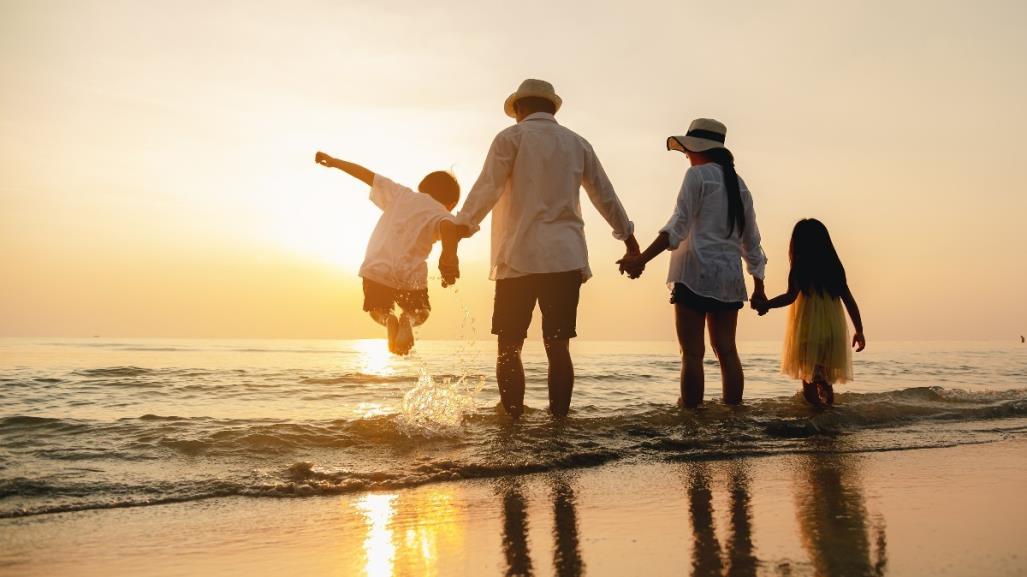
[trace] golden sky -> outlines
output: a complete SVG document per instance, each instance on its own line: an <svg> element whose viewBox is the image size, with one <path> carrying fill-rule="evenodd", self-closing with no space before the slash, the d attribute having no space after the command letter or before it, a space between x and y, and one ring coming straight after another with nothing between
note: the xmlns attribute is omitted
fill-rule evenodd
<svg viewBox="0 0 1027 577"><path fill-rule="evenodd" d="M1027 217L1027 203L1019 162L1027 127L1027 4L1018 1L712 2L208 2L0 1L0 336L378 337L382 330L363 314L357 268L378 213L361 183L311 161L319 148L413 186L428 171L452 167L467 192L495 134L509 123L501 102L525 76L551 80L565 101L557 119L592 142L646 245L670 215L687 160L663 149L666 135L682 132L697 115L723 120L740 171L752 190L768 257L768 291L784 290L790 227L802 216L823 219L833 236L863 313L868 339L1009 339L1027 331L1022 221ZM613 264L623 248L583 197L594 278L583 289L578 332L585 339L669 339L674 335L665 282L667 258L656 259L639 282L619 277ZM458 294L432 286L434 312L421 337L456 338L466 305L481 338L488 334L493 290L487 278L488 229L462 244L463 275ZM779 339L784 314L744 314L740 339Z"/></svg>

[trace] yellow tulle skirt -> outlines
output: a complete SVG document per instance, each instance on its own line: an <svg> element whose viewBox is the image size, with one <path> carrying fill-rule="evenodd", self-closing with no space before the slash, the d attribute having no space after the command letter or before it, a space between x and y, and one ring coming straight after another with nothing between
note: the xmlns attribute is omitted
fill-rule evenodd
<svg viewBox="0 0 1027 577"><path fill-rule="evenodd" d="M782 357L781 373L808 382L823 380L831 384L842 383L852 380L852 362L848 328L841 299L824 294L805 295L800 293L795 302L790 306Z"/></svg>

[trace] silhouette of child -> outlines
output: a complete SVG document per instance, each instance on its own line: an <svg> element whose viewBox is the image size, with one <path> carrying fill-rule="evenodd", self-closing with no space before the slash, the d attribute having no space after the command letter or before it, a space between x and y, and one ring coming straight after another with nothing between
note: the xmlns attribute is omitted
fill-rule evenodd
<svg viewBox="0 0 1027 577"><path fill-rule="evenodd" d="M772 299L754 299L752 306L763 316L769 309L791 305L785 338L781 367L782 373L802 381L804 398L814 406L832 405L834 400L833 384L846 382L852 379L852 364L848 329L842 308L843 304L851 319L856 332L851 341L857 352L865 348L862 322L857 304L848 286L844 269L825 226L817 219L803 219L794 226L789 251L791 265L787 292Z"/></svg>
<svg viewBox="0 0 1027 577"><path fill-rule="evenodd" d="M363 308L374 320L387 328L390 352L402 355L409 353L414 343L412 328L425 322L431 312L427 288L427 258L435 241L439 240L440 229L452 225L452 211L460 197L459 184L449 172L439 171L428 174L419 184L417 193L357 164L334 158L318 151L314 159L318 164L339 169L371 186L370 200L384 211L371 236L359 274L363 280L364 301ZM394 313L395 304L403 311L398 318Z"/></svg>

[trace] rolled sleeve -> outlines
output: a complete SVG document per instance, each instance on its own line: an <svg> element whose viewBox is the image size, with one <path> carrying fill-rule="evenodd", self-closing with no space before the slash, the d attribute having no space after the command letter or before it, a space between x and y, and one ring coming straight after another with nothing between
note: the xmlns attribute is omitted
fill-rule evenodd
<svg viewBox="0 0 1027 577"><path fill-rule="evenodd" d="M496 136L488 153L481 172L454 221L458 225L468 226L472 234L480 230L480 223L496 204L503 192L512 171L517 151L516 143L512 140L508 131L503 131Z"/></svg>
<svg viewBox="0 0 1027 577"><path fill-rule="evenodd" d="M634 223L629 220L625 210L599 160L590 146L586 146L585 166L582 184L592 203L599 212L612 228L614 238L624 241L634 234Z"/></svg>
<svg viewBox="0 0 1027 577"><path fill-rule="evenodd" d="M767 258L761 246L761 237L757 223L751 194L747 192L748 201L745 208L745 217L746 227L742 237L742 252L749 274L760 279L765 278L765 270L767 262Z"/></svg>

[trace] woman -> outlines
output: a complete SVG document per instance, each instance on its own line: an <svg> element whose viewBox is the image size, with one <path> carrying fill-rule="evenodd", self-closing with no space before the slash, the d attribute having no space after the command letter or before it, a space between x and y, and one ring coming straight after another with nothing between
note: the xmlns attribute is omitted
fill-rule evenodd
<svg viewBox="0 0 1027 577"><path fill-rule="evenodd" d="M704 354L704 327L708 324L711 344L721 366L724 403L735 405L742 402L744 377L735 342L738 312L748 298L740 260L744 258L755 285L753 302L766 302L763 280L766 258L761 247L751 195L744 182L735 172L733 156L725 146L726 127L715 119L697 119L692 122L686 135L668 137L667 150L679 150L687 156L691 164L685 176L673 215L654 241L641 255L625 257L620 263L622 271L634 278L641 274L646 263L665 250L672 250L668 280L675 311L676 328L682 354L681 387L681 404L692 409L702 403L704 388L703 360Z"/></svg>

